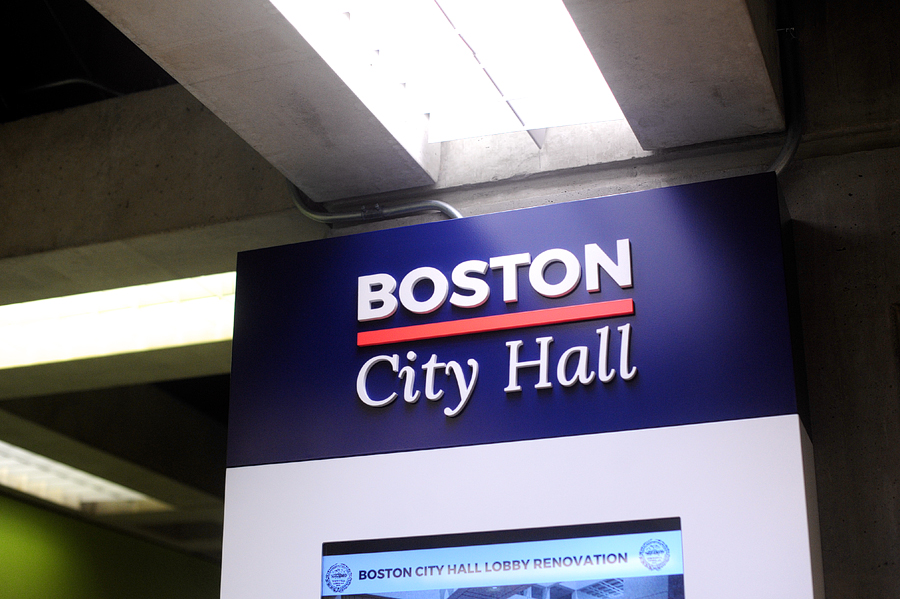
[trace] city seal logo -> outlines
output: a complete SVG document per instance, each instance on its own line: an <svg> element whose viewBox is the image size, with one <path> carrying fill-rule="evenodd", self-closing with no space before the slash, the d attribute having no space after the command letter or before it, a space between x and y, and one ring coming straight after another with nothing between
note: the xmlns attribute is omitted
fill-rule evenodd
<svg viewBox="0 0 900 599"><path fill-rule="evenodd" d="M668 547L662 540L652 539L647 541L641 546L639 554L640 560L644 566L651 570L659 570L665 566L668 562L670 557L670 552Z"/></svg>
<svg viewBox="0 0 900 599"><path fill-rule="evenodd" d="M349 587L352 581L352 572L348 566L342 563L331 566L326 573L325 577L325 581L328 587L335 593L340 593Z"/></svg>

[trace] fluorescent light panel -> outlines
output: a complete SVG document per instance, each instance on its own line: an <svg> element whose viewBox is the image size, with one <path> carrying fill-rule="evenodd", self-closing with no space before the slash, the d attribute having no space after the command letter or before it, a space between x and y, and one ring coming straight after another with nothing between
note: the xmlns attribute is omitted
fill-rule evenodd
<svg viewBox="0 0 900 599"><path fill-rule="evenodd" d="M235 272L205 276L0 306L0 369L160 349L228 340L232 338L233 324Z"/></svg>
<svg viewBox="0 0 900 599"><path fill-rule="evenodd" d="M109 514L172 510L172 506L156 500L138 492L10 444L0 441L0 485L28 494L59 505L94 514Z"/></svg>
<svg viewBox="0 0 900 599"><path fill-rule="evenodd" d="M390 122L415 120L416 115L429 114L429 142L624 118L590 53L561 0L271 0L319 54L390 130Z"/></svg>

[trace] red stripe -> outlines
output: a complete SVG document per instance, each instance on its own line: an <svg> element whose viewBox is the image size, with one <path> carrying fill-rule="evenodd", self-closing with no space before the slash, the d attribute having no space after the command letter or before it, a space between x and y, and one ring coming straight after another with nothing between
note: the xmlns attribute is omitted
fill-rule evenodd
<svg viewBox="0 0 900 599"><path fill-rule="evenodd" d="M633 299L623 299L596 303L490 316L364 332L358 333L357 345L361 347L487 332L556 324L628 315L635 313Z"/></svg>

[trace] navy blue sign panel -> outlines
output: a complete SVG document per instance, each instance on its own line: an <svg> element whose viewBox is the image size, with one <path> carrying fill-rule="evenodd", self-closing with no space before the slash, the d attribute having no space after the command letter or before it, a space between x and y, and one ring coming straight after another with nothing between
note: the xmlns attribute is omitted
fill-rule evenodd
<svg viewBox="0 0 900 599"><path fill-rule="evenodd" d="M607 432L797 413L775 175L764 174L426 224L242 253L238 261L228 465L239 466Z"/></svg>

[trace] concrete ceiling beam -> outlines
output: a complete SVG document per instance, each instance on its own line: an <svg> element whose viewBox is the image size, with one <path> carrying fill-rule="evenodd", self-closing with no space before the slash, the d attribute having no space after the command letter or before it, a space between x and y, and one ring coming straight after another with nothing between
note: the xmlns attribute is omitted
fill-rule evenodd
<svg viewBox="0 0 900 599"><path fill-rule="evenodd" d="M0 305L234 270L237 251L321 238L328 228L303 218L292 204L284 177L182 87L172 86L0 125L0 267Z"/></svg>
<svg viewBox="0 0 900 599"><path fill-rule="evenodd" d="M635 0L627 1L563 0L643 148L650 150L676 147L782 131L785 125L780 96L780 75L773 0Z"/></svg>
<svg viewBox="0 0 900 599"><path fill-rule="evenodd" d="M284 177L182 87L172 86L0 125L0 305L232 271L239 251L322 238L328 229L305 218L293 207ZM230 341L0 370L0 398L24 397L226 373L230 370Z"/></svg>
<svg viewBox="0 0 900 599"><path fill-rule="evenodd" d="M269 2L238 0L164 0L153 2L134 0L90 0L92 5L278 169L317 202L430 185L436 179L438 160L435 147L427 147L424 129L416 147L404 147L341 80L283 16Z"/></svg>
<svg viewBox="0 0 900 599"><path fill-rule="evenodd" d="M130 385L136 385L163 381L230 373L232 341L221 341L150 351L146 351L20 367L0 369L0 400L30 397Z"/></svg>

